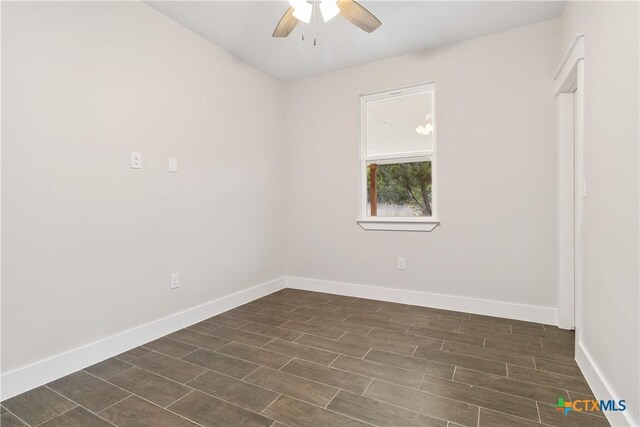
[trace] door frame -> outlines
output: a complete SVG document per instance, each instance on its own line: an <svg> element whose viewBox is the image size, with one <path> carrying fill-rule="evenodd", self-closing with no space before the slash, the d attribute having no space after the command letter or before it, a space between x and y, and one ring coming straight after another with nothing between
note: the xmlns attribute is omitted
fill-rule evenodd
<svg viewBox="0 0 640 427"><path fill-rule="evenodd" d="M558 326L564 329L576 329L576 342L578 344L581 322L581 296L583 272L583 246L582 219L583 205L582 200L586 195L583 160L584 146L584 64L585 54L583 34L578 34L573 39L554 76L555 88L555 96L557 101L559 154L558 173L559 182L558 201Z"/></svg>

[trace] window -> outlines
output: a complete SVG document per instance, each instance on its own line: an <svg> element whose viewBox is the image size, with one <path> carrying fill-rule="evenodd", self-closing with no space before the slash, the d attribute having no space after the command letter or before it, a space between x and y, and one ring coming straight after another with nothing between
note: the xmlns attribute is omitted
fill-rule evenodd
<svg viewBox="0 0 640 427"><path fill-rule="evenodd" d="M436 211L436 142L435 107L435 84L426 84L361 97L361 195L359 224L366 229L386 230L431 231L438 223Z"/></svg>

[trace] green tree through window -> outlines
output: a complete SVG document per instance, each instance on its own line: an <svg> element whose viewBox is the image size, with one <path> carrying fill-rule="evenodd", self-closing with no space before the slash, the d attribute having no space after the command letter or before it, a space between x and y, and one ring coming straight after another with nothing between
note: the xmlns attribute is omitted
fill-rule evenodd
<svg viewBox="0 0 640 427"><path fill-rule="evenodd" d="M409 207L414 216L432 216L432 165L430 161L417 162L388 164L379 164L377 168L376 182L377 196L377 203L381 205L402 206ZM367 167L367 174L368 202L371 202L370 194L371 172ZM379 211L378 216L385 216L384 211Z"/></svg>

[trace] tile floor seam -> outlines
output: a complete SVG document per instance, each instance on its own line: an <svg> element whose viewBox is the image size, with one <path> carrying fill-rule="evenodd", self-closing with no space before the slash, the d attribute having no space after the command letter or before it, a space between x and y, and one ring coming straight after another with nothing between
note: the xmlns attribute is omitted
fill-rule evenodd
<svg viewBox="0 0 640 427"><path fill-rule="evenodd" d="M281 393L271 402L262 410L257 414L259 415L263 415L264 412L284 394ZM272 425L278 422L278 421L274 419L274 423L272 423Z"/></svg>
<svg viewBox="0 0 640 427"><path fill-rule="evenodd" d="M54 419L65 414L70 411L75 409L79 407L77 406L75 406L71 408L66 410L65 411L54 416L36 425L36 427L45 424L45 423ZM18 416L12 413L13 415L17 417ZM25 421L21 419L21 421L22 421L24 422Z"/></svg>
<svg viewBox="0 0 640 427"><path fill-rule="evenodd" d="M95 412L97 416L99 413L104 411L126 400L135 395L137 398L138 396L130 392L131 394L106 407L97 412Z"/></svg>
<svg viewBox="0 0 640 427"><path fill-rule="evenodd" d="M273 338L265 335L259 334L228 326L221 326L207 333L201 333L201 334L214 337L228 341L230 342L222 346L228 345L231 342L238 342L231 338L227 338L217 335L213 334L214 331L224 327L224 328L231 329L238 332L246 334L255 335L267 339L273 339ZM254 321L253 323L259 323L263 325L278 327L282 325L276 326ZM244 344L249 345L253 347L257 346L250 344ZM190 344L193 345L195 344ZM219 347L220 348L223 346Z"/></svg>
<svg viewBox="0 0 640 427"><path fill-rule="evenodd" d="M264 367L267 368L266 366L260 364L253 370L244 376L240 379L238 380L245 382L245 379L252 374L259 370L259 369ZM224 375L228 376L229 375L223 374ZM269 368L269 369L273 369L271 368ZM233 378L235 377L230 377ZM216 370L215 372L217 372Z"/></svg>
<svg viewBox="0 0 640 427"><path fill-rule="evenodd" d="M167 408L163 408L139 396L136 396L146 401L167 411L170 413L197 425L198 426L203 427L207 427L206 425L199 423L193 419L187 417ZM215 398L216 397L209 394L196 389L193 389L183 396L171 404L172 405L176 403L186 397L190 394L196 391L202 392L202 393ZM224 401L228 404L229 402ZM239 405L235 405L233 406L237 406Z"/></svg>
<svg viewBox="0 0 640 427"><path fill-rule="evenodd" d="M345 391L347 390L343 390L340 388L336 390L336 395L335 393L331 399L330 398L326 405L324 405L324 409L327 409L328 406L332 404L331 403L341 391Z"/></svg>
<svg viewBox="0 0 640 427"><path fill-rule="evenodd" d="M197 347L193 350L183 355L178 357L176 356L169 355L165 353L161 353L161 354L165 354L167 356L172 357L179 360L182 360L182 358L187 356L201 349L204 349L201 347L199 347L195 346Z"/></svg>
<svg viewBox="0 0 640 427"><path fill-rule="evenodd" d="M246 410L255 414L260 414L251 408L247 405L235 402L226 397L219 396L198 388L195 388L191 391L196 391L206 395L213 398L223 401L233 406ZM250 385L267 390L273 392L277 394L281 394L281 393L258 385L253 383L245 382L236 378L230 377L236 380L244 383ZM180 400L188 395L185 395L168 406L175 404L179 400ZM169 408L163 408L172 412ZM184 418L191 419L183 416Z"/></svg>
<svg viewBox="0 0 640 427"><path fill-rule="evenodd" d="M235 379L245 384L246 384L265 390L273 392L280 395L283 395L284 393L280 391L269 388L263 385L254 383L247 381L244 380L244 378L239 380L224 374L222 375ZM268 367L264 366L267 369L273 369ZM261 367L264 367L262 366L261 365L258 369L257 367L256 371ZM273 400L277 400L277 398Z"/></svg>
<svg viewBox="0 0 640 427"><path fill-rule="evenodd" d="M222 349L222 346L220 349L210 352L235 359L246 363L250 363L254 365L262 366L269 367L260 363L250 361L235 356L220 352L218 350ZM284 355L285 354L275 352L270 350L263 349L260 347L256 347L250 346L248 347L252 347L256 349L261 349L266 351L270 351L274 353L280 354L285 356L291 357L293 356ZM247 346L249 345L241 343L234 341L233 341L226 345L228 345L234 343ZM216 371L215 370L215 369L205 368L208 369ZM197 366L203 367L204 366L196 365ZM289 361L287 363L291 361L289 359Z"/></svg>
<svg viewBox="0 0 640 427"><path fill-rule="evenodd" d="M71 409L74 409L78 407L79 407L85 410L94 415L99 416L97 413L80 404L74 400L53 389L49 387L45 384L44 387L65 398L76 404L77 406ZM107 422L112 425L116 427L115 424L112 423L107 420L104 420ZM55 417L51 419L55 419L57 417ZM99 418L103 419L102 417ZM29 425L28 423L25 424Z"/></svg>
<svg viewBox="0 0 640 427"><path fill-rule="evenodd" d="M481 361L490 362L496 364L508 365L508 362L503 362L471 356L463 354L442 351L433 349L436 351L440 351L445 354L448 353L452 353L453 355L460 356L464 358L477 359ZM462 369L465 366L453 364L423 357L419 356L415 356L415 351L413 356L409 356L417 359L422 360L426 360L432 362L443 364L447 364L451 366L460 366ZM478 371L484 373L506 377L506 375L495 374L495 373L484 371ZM528 368L518 365L514 365L523 368L530 369L532 368ZM549 372L547 371L540 371L543 372Z"/></svg>
<svg viewBox="0 0 640 427"><path fill-rule="evenodd" d="M329 353L338 354L338 356L333 360L338 359L336 358L342 354L334 351L326 350L308 345L299 343L294 343L301 346L306 347L312 350L316 350ZM313 362L309 360L288 354L279 352L279 351L264 349L268 351L269 351L289 357L294 358L299 358L313 363L317 363L318 362ZM318 337L321 338L327 338L325 337ZM329 365L324 365L327 366Z"/></svg>
<svg viewBox="0 0 640 427"><path fill-rule="evenodd" d="M157 373L138 366L134 367L138 369L147 373L161 378L167 380L180 386L190 388L192 392L194 388L188 385L188 382L193 380L188 380L187 383L181 383L181 382L175 380L165 376ZM202 373L193 378L194 379L202 375L211 369L195 365L206 370ZM108 380L104 380L107 382L117 387L122 388L122 387ZM138 394L128 391L133 394Z"/></svg>
<svg viewBox="0 0 640 427"><path fill-rule="evenodd" d="M396 386L404 388L410 390L414 392L422 393L440 398L456 402L475 407L479 407L482 405L479 405L464 401L436 394L423 390L414 389L412 388L397 384L391 383L387 381L379 379L377 379L377 380L393 386Z"/></svg>
<svg viewBox="0 0 640 427"><path fill-rule="evenodd" d="M372 377L370 381L363 391L360 395L364 396L364 395L374 381L376 379Z"/></svg>
<svg viewBox="0 0 640 427"><path fill-rule="evenodd" d="M106 382L111 385L127 393L132 394L134 394L125 389L121 387L116 384L113 384L108 381L101 378L88 372L86 372L87 374L92 376L97 379L101 381Z"/></svg>
<svg viewBox="0 0 640 427"><path fill-rule="evenodd" d="M179 384L184 385L192 379L190 379L184 382L181 382L158 373L142 367L137 365L134 365L136 368L144 370L153 374L164 378L172 381ZM175 360L180 361L201 369L208 369L208 368L193 363L183 359L163 354L163 353L156 352L157 353ZM214 351L202 348L198 348L199 350L203 350L211 352L215 352ZM150 351L155 352L155 350ZM115 383L114 385L118 386Z"/></svg>
<svg viewBox="0 0 640 427"><path fill-rule="evenodd" d="M192 379L190 380L185 383L178 383L180 384L189 387L193 389L197 389L196 388L188 385L188 383L192 382L209 372L218 372L205 367L206 370Z"/></svg>
<svg viewBox="0 0 640 427"><path fill-rule="evenodd" d="M328 329L332 331L341 332L342 334L338 337L337 338L333 337L328 337L315 334L308 332L299 331L291 329L287 329L287 330L291 330L305 334L317 336L323 338L330 339L334 339L338 340L339 338L343 336L350 331L344 331L326 326L312 324L308 324L311 326L315 326L321 328ZM305 323L303 324L307 324L309 323ZM309 319L312 320L314 319Z"/></svg>
<svg viewBox="0 0 640 427"><path fill-rule="evenodd" d="M333 386L332 386L312 380L293 374L285 372L281 372L304 380L307 380L316 384L328 387L336 390L336 394L343 389ZM284 396L294 398L294 397L284 392L280 391L264 386L260 385L260 387L278 394L281 396ZM259 386L258 385L247 381L244 381L248 384ZM298 398L296 399L307 403L311 403ZM320 405L315 405L318 406Z"/></svg>
<svg viewBox="0 0 640 427"><path fill-rule="evenodd" d="M163 407L152 402L146 399L141 396L135 395L137 397L147 402L168 412L188 421L202 427L206 427L206 426L192 419L178 413L172 410L167 407ZM200 390L194 389L183 396L171 404L172 405L184 398L195 391L199 391ZM216 396L208 395L214 397Z"/></svg>
<svg viewBox="0 0 640 427"><path fill-rule="evenodd" d="M105 381L121 374L128 372L137 367L138 366L132 365L130 367L124 370L112 375L105 378L102 380L106 380ZM84 372L84 369L83 370Z"/></svg>
<svg viewBox="0 0 640 427"><path fill-rule="evenodd" d="M412 357L411 356L405 353L399 353L392 350L382 348L373 346L369 348L369 351L373 350L377 350L386 352L391 353L397 355L408 357ZM365 344L359 344L344 340L340 340L344 342L365 346L363 345Z"/></svg>
<svg viewBox="0 0 640 427"><path fill-rule="evenodd" d="M368 425L374 426L375 425L368 422L358 418L342 413L332 410L333 409L324 408L318 405L312 403L306 402L300 399L286 395L288 396L285 397L295 400L299 401L303 403L308 404L329 412L361 422ZM345 390L339 389L339 391L341 390L343 391L347 391Z"/></svg>
<svg viewBox="0 0 640 427"><path fill-rule="evenodd" d="M367 351L360 359L365 360L367 360L366 357L371 351L372 349L373 351L374 347L370 347Z"/></svg>
<svg viewBox="0 0 640 427"><path fill-rule="evenodd" d="M331 365L336 361L336 360L342 356L344 355L340 353L338 353L336 357L329 363L330 364L326 366L334 368L336 368Z"/></svg>
<svg viewBox="0 0 640 427"><path fill-rule="evenodd" d="M418 348L418 345L414 345L414 350L413 350L411 355L408 357L414 357L415 354Z"/></svg>
<svg viewBox="0 0 640 427"><path fill-rule="evenodd" d="M340 390L348 391L337 386L310 379L310 378L305 377L289 372L278 370L283 373L290 375L309 381L325 386ZM328 366L322 365L304 360L304 359L295 358L291 360L301 360L305 362L312 363L324 367L330 367ZM348 371L341 370L341 371L360 376L369 379L370 377L358 374L353 373ZM330 368L338 370L337 368L332 367ZM356 394L358 393L350 392Z"/></svg>
<svg viewBox="0 0 640 427"><path fill-rule="evenodd" d="M501 414L527 421L532 422L532 420L515 415L510 414L492 409L484 407L481 407L484 409ZM541 425L542 426L553 426L553 425L542 423L541 421L537 423Z"/></svg>
<svg viewBox="0 0 640 427"><path fill-rule="evenodd" d="M537 403L546 404L545 402L538 401L538 400L502 391L494 389L489 387L467 383L462 381L453 379L454 380L448 380L456 383L471 386L491 392L498 393L517 398L535 402ZM568 391L560 388L555 388L558 390L567 392ZM534 383L528 383L526 384L539 385ZM545 386L544 387L554 388L556 387ZM484 372L478 371L473 371L476 372L482 373ZM486 408L494 411L496 411L492 409ZM442 378L434 377L440 379ZM495 412L500 412L499 410Z"/></svg>
<svg viewBox="0 0 640 427"><path fill-rule="evenodd" d="M19 420L25 424L26 426L33 427L37 427L37 425L36 426L33 425L28 423L13 412L8 409L5 407L6 412L9 413L14 416ZM50 420L47 420L43 422L46 422ZM73 409L77 407L77 406L73 408L71 409ZM39 423L41 424L37 424L40 425L43 423Z"/></svg>
<svg viewBox="0 0 640 427"><path fill-rule="evenodd" d="M420 384L418 386L418 390L421 390L422 385L424 381L425 377L426 374L422 374L421 381L420 379ZM455 371L454 369L454 374L452 375L455 375Z"/></svg>
<svg viewBox="0 0 640 427"><path fill-rule="evenodd" d="M259 347L257 347L263 349L264 347L265 346L277 339L274 337L272 338L267 342ZM282 340L285 341L287 340Z"/></svg>
<svg viewBox="0 0 640 427"><path fill-rule="evenodd" d="M369 396L365 396L363 392L362 396L369 399L388 405L407 411L425 416L439 420L446 421L448 424L449 420L439 417L435 415L424 412L422 412L412 409L401 406L397 404L388 402L374 397ZM345 391L345 392L358 395L356 393ZM421 391L414 389L409 389L415 391ZM470 405L472 405L467 402L462 402ZM442 397L441 395L436 397ZM477 406L476 404L471 406ZM375 378L372 380L376 380ZM381 381L383 380L378 380Z"/></svg>

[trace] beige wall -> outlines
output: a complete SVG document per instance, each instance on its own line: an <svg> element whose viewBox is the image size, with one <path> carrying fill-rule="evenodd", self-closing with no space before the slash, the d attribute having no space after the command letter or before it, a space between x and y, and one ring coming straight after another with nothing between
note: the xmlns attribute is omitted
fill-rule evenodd
<svg viewBox="0 0 640 427"><path fill-rule="evenodd" d="M3 2L2 25L2 372L7 371L283 275L281 139L281 84L139 2L69 3ZM143 152L143 170L129 169L130 151ZM169 290L169 273L181 272L181 289ZM168 156L179 157L179 174L167 173Z"/></svg>
<svg viewBox="0 0 640 427"><path fill-rule="evenodd" d="M287 225L287 271L289 275L550 307L556 307L557 235L557 144L552 78L556 63L554 53L559 22L555 20L424 52L397 57L367 65L290 83L285 86L285 126L287 149L288 194ZM430 233L365 231L357 224L359 184L359 95L426 82L436 82L438 145L438 208L441 225ZM406 257L406 271L396 270L397 256Z"/></svg>
<svg viewBox="0 0 640 427"><path fill-rule="evenodd" d="M640 358L638 330L639 273L638 269L639 251L639 114L639 8L637 2L567 2L563 15L559 43L558 60L576 34L585 34L585 69L584 160L587 194L584 204L584 269L582 345L618 399L625 399L630 406L628 414L632 425L640 425L639 362Z"/></svg>

